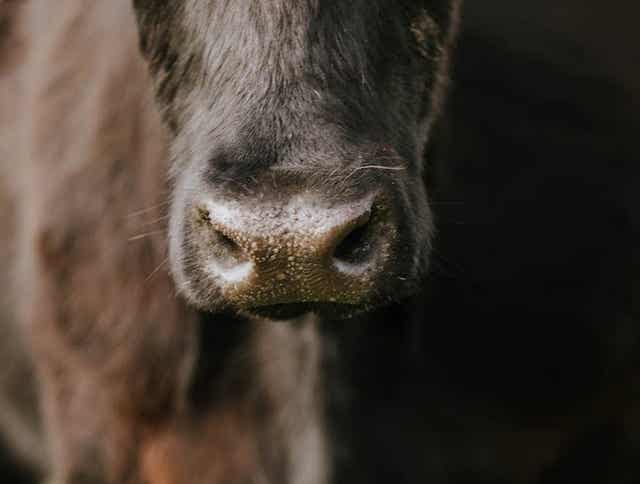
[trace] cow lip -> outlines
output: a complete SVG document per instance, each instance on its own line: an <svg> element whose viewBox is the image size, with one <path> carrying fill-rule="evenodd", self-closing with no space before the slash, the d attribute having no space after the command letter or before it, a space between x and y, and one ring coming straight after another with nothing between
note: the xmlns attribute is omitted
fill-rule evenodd
<svg viewBox="0 0 640 484"><path fill-rule="evenodd" d="M319 316L334 319L347 319L364 311L364 307L349 304L321 302L315 302L311 303L290 303L251 307L244 311L254 316L275 320L281 320L283 321L296 319L310 313L313 313Z"/></svg>

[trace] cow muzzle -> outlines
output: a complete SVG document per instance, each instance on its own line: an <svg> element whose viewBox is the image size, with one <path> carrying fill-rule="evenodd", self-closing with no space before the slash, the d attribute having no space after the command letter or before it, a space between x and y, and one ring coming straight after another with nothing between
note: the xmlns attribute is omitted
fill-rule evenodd
<svg viewBox="0 0 640 484"><path fill-rule="evenodd" d="M284 316L302 312L315 305L337 305L358 306L370 298L376 282L390 257L396 232L384 205L372 195L352 202L335 205L323 203L321 197L294 196L284 201L270 201L206 200L196 204L193 216L195 230L193 236L204 275L215 283L227 305L261 314Z"/></svg>

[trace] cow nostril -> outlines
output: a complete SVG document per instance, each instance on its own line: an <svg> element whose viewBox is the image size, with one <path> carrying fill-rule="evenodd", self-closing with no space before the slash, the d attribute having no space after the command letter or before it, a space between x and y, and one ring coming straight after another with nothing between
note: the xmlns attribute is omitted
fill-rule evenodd
<svg viewBox="0 0 640 484"><path fill-rule="evenodd" d="M212 240L218 251L219 255L224 255L236 260L241 260L243 257L243 250L233 239L217 228L213 222L209 213L206 209L198 209L198 216L200 220L210 231Z"/></svg>
<svg viewBox="0 0 640 484"><path fill-rule="evenodd" d="M335 261L351 264L361 264L367 260L372 251L373 245L372 237L373 228L372 217L369 212L358 225L351 229L336 247L334 250L333 257Z"/></svg>
<svg viewBox="0 0 640 484"><path fill-rule="evenodd" d="M219 230L215 230L215 241L218 246L223 252L232 257L238 260L242 258L243 252L240 246L236 242L226 235Z"/></svg>

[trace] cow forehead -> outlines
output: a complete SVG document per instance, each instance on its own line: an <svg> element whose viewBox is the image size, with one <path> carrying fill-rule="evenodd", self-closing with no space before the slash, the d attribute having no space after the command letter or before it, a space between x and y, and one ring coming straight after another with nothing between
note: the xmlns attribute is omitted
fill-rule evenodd
<svg viewBox="0 0 640 484"><path fill-rule="evenodd" d="M181 134L172 145L173 159L190 158L189 152L204 156L213 145L234 144L241 138L255 139L263 137L295 153L296 145L288 138L294 134L308 142L319 132L326 133L326 125L334 125L351 137L385 133L398 139L383 139L384 143L408 145L412 126L407 120L420 120L422 115L420 105L430 98L431 80L438 64L440 35L446 28L443 16L431 16L431 5L449 4L450 0L245 0L179 0L171 3L157 0L136 0L146 53L156 74L157 94L173 132Z"/></svg>
<svg viewBox="0 0 640 484"><path fill-rule="evenodd" d="M136 7L142 18L143 31L151 32L155 61L164 64L165 70L181 67L199 74L199 81L217 86L226 82L243 82L246 86L259 78L266 85L279 85L284 82L299 80L302 76L320 81L375 83L377 73L390 71L389 67L411 62L412 55L418 53L425 57L436 57L442 40L443 24L448 23L440 11L453 0L245 0L241 2L229 0L181 0L169 3L158 0L136 0ZM176 66L176 62L185 62L189 65ZM402 72L394 72L395 77L402 76Z"/></svg>
<svg viewBox="0 0 640 484"><path fill-rule="evenodd" d="M259 72L268 73L272 82L300 77L303 72L322 75L327 69L335 71L334 75L362 80L367 74L367 65L384 56L391 50L397 55L403 50L413 50L431 34L421 26L433 26L436 21L424 21L429 12L414 2L382 0L349 0L339 1L305 0L292 1L278 0L215 1L205 0L184 0L183 8L179 10L181 18L181 30L186 33L184 40L193 48L200 50L204 71L210 75L229 75L232 71L249 75Z"/></svg>
<svg viewBox="0 0 640 484"><path fill-rule="evenodd" d="M303 112L305 107L331 103L334 111L346 103L356 107L378 104L381 98L392 94L391 84L401 84L398 78L417 79L412 69L426 49L422 44L429 41L438 42L432 35L434 21L428 21L426 10L415 2L382 0L351 0L345 1L302 0L296 1L272 0L221 1L199 0L185 0L182 8L178 10L181 35L178 50L181 56L195 59L190 68L198 71L197 82L189 83L189 89L195 91L190 104L211 115L212 108L229 110L216 116L227 123L235 117L247 119L246 114L239 114L243 106L260 107L263 112L280 111L289 105L291 112Z"/></svg>

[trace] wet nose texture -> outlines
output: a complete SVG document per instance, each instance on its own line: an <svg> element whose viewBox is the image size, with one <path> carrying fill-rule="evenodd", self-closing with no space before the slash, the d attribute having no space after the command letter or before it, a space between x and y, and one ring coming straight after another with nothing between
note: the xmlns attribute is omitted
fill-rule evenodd
<svg viewBox="0 0 640 484"><path fill-rule="evenodd" d="M389 255L395 231L381 208L373 203L373 198L339 206L323 206L319 202L298 197L281 204L243 204L237 201L221 202L207 202L198 207L197 214L202 231L201 238L206 241L201 247L207 277L212 278L229 304L246 309L300 303L322 303L361 304L371 293L375 277L383 270Z"/></svg>

